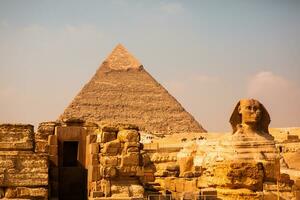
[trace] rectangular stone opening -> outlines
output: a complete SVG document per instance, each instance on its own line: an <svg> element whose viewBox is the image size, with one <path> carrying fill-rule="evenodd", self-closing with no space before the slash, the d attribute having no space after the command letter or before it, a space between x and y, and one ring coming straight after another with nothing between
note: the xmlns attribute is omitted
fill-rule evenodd
<svg viewBox="0 0 300 200"><path fill-rule="evenodd" d="M63 144L63 167L76 167L78 164L78 141L64 141Z"/></svg>

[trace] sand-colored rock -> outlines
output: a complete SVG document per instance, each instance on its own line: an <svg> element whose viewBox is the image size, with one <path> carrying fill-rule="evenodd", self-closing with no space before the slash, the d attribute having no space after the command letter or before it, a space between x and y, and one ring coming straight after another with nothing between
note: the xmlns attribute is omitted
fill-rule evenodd
<svg viewBox="0 0 300 200"><path fill-rule="evenodd" d="M33 142L34 136L33 126L28 124L0 124L0 150L33 150L34 140Z"/></svg>
<svg viewBox="0 0 300 200"><path fill-rule="evenodd" d="M102 150L101 148L101 153L104 155L111 156L115 156L119 153L121 145L119 140L117 139L112 141L111 141L104 144Z"/></svg>
<svg viewBox="0 0 300 200"><path fill-rule="evenodd" d="M44 200L48 199L48 155L37 153L34 152L34 146L37 146L35 139L34 141L35 136L32 125L22 124L1 124L0 127L0 198L15 199L36 199Z"/></svg>
<svg viewBox="0 0 300 200"><path fill-rule="evenodd" d="M139 134L136 130L122 130L118 132L118 139L122 142L138 142L140 141Z"/></svg>
<svg viewBox="0 0 300 200"><path fill-rule="evenodd" d="M19 187L15 188L8 188L5 193L5 197L11 199L11 198L16 199L33 199L46 200L48 196L48 190L45 188L34 188L22 187Z"/></svg>
<svg viewBox="0 0 300 200"><path fill-rule="evenodd" d="M88 136L87 139L89 143L91 153L88 165L88 181L90 197L102 196L112 198L143 198L144 190L139 178L144 176L144 166L149 166L151 161L149 155L148 157L144 151L143 155L141 151L140 134L135 126L117 124L116 126L111 125L95 130L94 135L96 136ZM99 150L100 148L100 153L96 154Z"/></svg>

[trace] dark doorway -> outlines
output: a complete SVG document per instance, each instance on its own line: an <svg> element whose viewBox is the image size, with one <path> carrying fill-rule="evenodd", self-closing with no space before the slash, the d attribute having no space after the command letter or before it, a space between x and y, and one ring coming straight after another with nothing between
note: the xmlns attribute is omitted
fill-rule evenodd
<svg viewBox="0 0 300 200"><path fill-rule="evenodd" d="M79 164L77 163L78 157L78 142L76 141L66 141L64 142L63 143L63 167L75 167Z"/></svg>
<svg viewBox="0 0 300 200"><path fill-rule="evenodd" d="M87 172L86 170L79 161L79 145L80 145L79 141L62 141L62 165L60 168L59 175L60 173L59 180L60 183L59 188L59 200L85 200L87 195L86 190L86 186Z"/></svg>

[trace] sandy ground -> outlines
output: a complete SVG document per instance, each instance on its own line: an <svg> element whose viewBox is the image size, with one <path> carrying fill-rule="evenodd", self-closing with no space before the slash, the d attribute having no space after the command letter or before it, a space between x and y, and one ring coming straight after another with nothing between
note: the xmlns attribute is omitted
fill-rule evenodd
<svg viewBox="0 0 300 200"><path fill-rule="evenodd" d="M232 134L229 132L210 132L206 133L183 133L175 134L161 138L152 142L158 143L163 146L168 146L172 147L177 146L182 146L185 142L198 140L202 137L206 138L208 140L214 140L219 139L224 136L228 134ZM283 142L287 137L287 132L291 135L298 135L300 139L300 127L290 127L288 128L271 128L269 129L270 133L274 136L276 141L281 142Z"/></svg>

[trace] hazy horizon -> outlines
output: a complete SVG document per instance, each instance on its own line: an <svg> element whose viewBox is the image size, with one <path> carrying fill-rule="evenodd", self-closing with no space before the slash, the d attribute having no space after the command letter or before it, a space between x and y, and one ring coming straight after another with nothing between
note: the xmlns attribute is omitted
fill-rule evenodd
<svg viewBox="0 0 300 200"><path fill-rule="evenodd" d="M300 1L291 0L241 1L237 0L219 1L125 1L120 0L106 1L64 1L30 0L26 1L0 0L0 123L30 123L36 125L40 122L56 120L66 107L80 90L90 79L104 60L118 43L122 43L143 65L145 69L177 99L190 114L208 131L230 131L229 117L239 99L246 98L256 98L266 107L271 117L270 127L300 127L300 36Z"/></svg>

